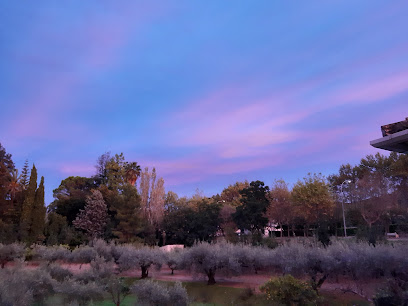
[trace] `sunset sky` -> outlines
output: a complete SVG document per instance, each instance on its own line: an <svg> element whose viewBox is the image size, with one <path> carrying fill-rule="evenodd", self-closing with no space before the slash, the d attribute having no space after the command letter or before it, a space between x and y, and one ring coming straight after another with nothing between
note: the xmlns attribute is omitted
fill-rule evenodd
<svg viewBox="0 0 408 306"><path fill-rule="evenodd" d="M408 1L343 1L198 1L1 1L0 9L0 141L20 169L26 159L35 164L39 174L45 176L46 204L52 202L52 192L67 176L92 176L95 172L96 159L105 152L123 153L128 161L137 161L143 168L155 166L158 174L164 178L166 190L173 190L181 196L193 194L197 188L210 197L236 181L261 179L268 185L280 177L292 184L310 172L335 173L342 163L356 164L365 155L379 152L369 145L369 141L381 137L380 125L405 120L408 114Z"/></svg>

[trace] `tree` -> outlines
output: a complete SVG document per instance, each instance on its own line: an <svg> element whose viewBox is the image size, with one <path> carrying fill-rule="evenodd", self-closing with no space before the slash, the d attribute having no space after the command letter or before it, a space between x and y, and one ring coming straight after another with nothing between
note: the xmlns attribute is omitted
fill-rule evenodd
<svg viewBox="0 0 408 306"><path fill-rule="evenodd" d="M56 213L52 212L47 214L47 219L46 223L45 230L46 241L47 245L65 244L69 243L68 238L68 225L65 217Z"/></svg>
<svg viewBox="0 0 408 306"><path fill-rule="evenodd" d="M400 208L408 208L408 155L404 154L400 154L392 152L389 157L391 161L391 165L390 169L391 179L394 183L394 187L397 193L397 203Z"/></svg>
<svg viewBox="0 0 408 306"><path fill-rule="evenodd" d="M14 202L16 195L16 193L22 190L21 186L19 181L21 176L18 175L18 169L13 169L11 175L10 180L8 184L8 191L7 191L10 196L10 199L12 203Z"/></svg>
<svg viewBox="0 0 408 306"><path fill-rule="evenodd" d="M237 225L242 231L246 229L251 230L253 234L260 234L263 229L264 229L268 222L268 218L266 216L266 212L269 205L269 202L266 196L269 191L269 187L264 185L264 183L260 181L252 181L249 187L242 190L241 193L242 198L241 201L241 205L236 208L236 212L232 215L234 220Z"/></svg>
<svg viewBox="0 0 408 306"><path fill-rule="evenodd" d="M137 237L143 230L143 216L141 206L141 200L139 195L134 187L130 185L124 187L123 191L118 200L112 208L116 213L115 217L118 223L113 232L119 239L119 242L129 243L135 241Z"/></svg>
<svg viewBox="0 0 408 306"><path fill-rule="evenodd" d="M241 204L241 200L242 196L241 193L244 189L249 187L249 185L248 181L243 181L245 182L236 182L235 184L231 185L230 185L222 191L220 198L223 203L227 203L232 206L238 206Z"/></svg>
<svg viewBox="0 0 408 306"><path fill-rule="evenodd" d="M270 220L277 222L281 229L281 238L283 235L283 226L285 223L288 227L288 237L289 235L289 226L293 218L293 206L291 202L291 193L289 190L286 182L282 180L277 180L279 181L275 181L274 185L268 195L268 199L270 204L267 210L267 215Z"/></svg>
<svg viewBox="0 0 408 306"><path fill-rule="evenodd" d="M0 144L0 224L1 240L3 241L5 234L12 232L12 223L9 217L11 212L13 209L13 204L10 200L9 191L9 185L11 178L11 174L15 167L10 154L6 153L5 148Z"/></svg>
<svg viewBox="0 0 408 306"><path fill-rule="evenodd" d="M92 190L92 195L87 197L85 209L80 211L79 215L77 217L73 222L73 225L77 228L84 230L88 235L90 239L94 239L102 236L107 222L107 217L108 217L106 204L100 191L96 190Z"/></svg>
<svg viewBox="0 0 408 306"><path fill-rule="evenodd" d="M99 184L108 186L109 190L118 190L127 184L134 186L140 174L141 169L137 162L129 162L125 161L124 153L115 154L112 158L109 151L99 157L96 165L97 173L95 177Z"/></svg>
<svg viewBox="0 0 408 306"><path fill-rule="evenodd" d="M202 242L193 246L184 252L183 268L187 270L206 275L208 279L207 285L213 285L216 283L215 276L217 272L222 272L228 275L236 275L241 273L241 266L236 255L233 245L225 243L221 244L210 244Z"/></svg>
<svg viewBox="0 0 408 306"><path fill-rule="evenodd" d="M223 203L223 204L220 210L220 216L219 214L220 221L219 228L222 232L227 241L233 242L237 242L237 235L236 233L237 227L234 221L232 216L235 212L237 208L227 203Z"/></svg>
<svg viewBox="0 0 408 306"><path fill-rule="evenodd" d="M75 177L71 176L61 181L61 183L59 187L53 190L53 197L56 199L48 206L48 212L54 212L62 216L66 217L68 225L72 225L72 223L75 219L79 212L84 209L86 202L86 198L91 194L91 190L97 188L97 186L92 178L81 177L77 176Z"/></svg>
<svg viewBox="0 0 408 306"><path fill-rule="evenodd" d="M323 222L326 222L333 212L334 204L333 199L325 179L321 174L314 174L310 174L302 180L304 181L298 181L292 189L292 199L295 209L295 213L299 216L303 217L306 223L305 234L306 235L309 224L315 224Z"/></svg>
<svg viewBox="0 0 408 306"><path fill-rule="evenodd" d="M25 198L23 203L20 224L20 237L22 241L29 242L32 240L31 230L32 228L32 217L33 209L35 201L37 186L37 170L34 164L31 173L28 187L25 193Z"/></svg>
<svg viewBox="0 0 408 306"><path fill-rule="evenodd" d="M25 190L26 189L29 182L29 167L28 160L26 159L23 167L21 175L20 182L21 185L23 190Z"/></svg>
<svg viewBox="0 0 408 306"><path fill-rule="evenodd" d="M163 218L164 213L165 195L164 182L163 178L159 178L156 182L157 177L155 167L150 174L147 166L141 174L140 187L140 193L141 197L142 207L144 211L145 217L150 225L155 229L160 229Z"/></svg>
<svg viewBox="0 0 408 306"><path fill-rule="evenodd" d="M135 186L138 179L141 173L141 167L136 163L138 162L125 162L125 166L124 164L125 170L125 176L127 183L133 186Z"/></svg>
<svg viewBox="0 0 408 306"><path fill-rule="evenodd" d="M164 219L163 228L166 234L166 241L169 243L174 243L183 244L190 246L196 241L212 241L219 227L220 221L220 213L221 205L218 203L209 203L205 200L201 200L194 208L188 205L180 205L171 207L167 211Z"/></svg>
<svg viewBox="0 0 408 306"><path fill-rule="evenodd" d="M40 184L36 192L31 214L31 242L42 242L45 238L44 233L45 221L46 211L44 199L44 177L41 177Z"/></svg>
<svg viewBox="0 0 408 306"><path fill-rule="evenodd" d="M159 268L160 268L164 260L164 254L160 251L156 249L146 247L138 249L131 247L124 247L118 261L118 265L121 270L124 271L134 268L140 268L142 273L141 278L143 279L148 277L149 270L152 265L154 265Z"/></svg>

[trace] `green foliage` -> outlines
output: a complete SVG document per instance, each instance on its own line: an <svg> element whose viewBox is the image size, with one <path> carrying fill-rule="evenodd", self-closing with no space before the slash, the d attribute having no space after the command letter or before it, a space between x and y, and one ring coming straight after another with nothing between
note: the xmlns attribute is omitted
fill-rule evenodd
<svg viewBox="0 0 408 306"><path fill-rule="evenodd" d="M305 219L308 224L317 223L328 219L328 217L332 214L334 206L334 202L327 183L324 177L320 174L310 174L302 180L304 181L298 181L292 189L292 201L295 208L295 213L299 216Z"/></svg>
<svg viewBox="0 0 408 306"><path fill-rule="evenodd" d="M53 195L55 199L49 206L48 209L49 212L53 212L59 215L66 217L68 225L72 225L72 223L75 219L81 209L84 209L86 202L86 198L91 195L91 190L96 188L97 186L92 178L80 177L74 177L72 176L65 179L61 182L60 186L53 191Z"/></svg>
<svg viewBox="0 0 408 306"><path fill-rule="evenodd" d="M244 189L249 187L249 183L246 181L242 182L237 182L234 184L229 186L223 190L221 194L220 199L223 203L225 203L234 207L239 206L241 203L242 196L241 193Z"/></svg>
<svg viewBox="0 0 408 306"><path fill-rule="evenodd" d="M241 205L237 207L236 212L232 215L234 220L237 225L242 231L245 229L251 230L253 232L261 232L268 222L268 218L266 216L266 212L269 205L269 202L266 196L269 191L269 187L264 185L264 183L260 181L252 181L249 186L241 191Z"/></svg>
<svg viewBox="0 0 408 306"><path fill-rule="evenodd" d="M130 246L127 246L120 249L121 254L117 262L120 270L125 271L134 268L140 268L142 273L140 278L144 278L148 277L149 268L154 265L159 269L165 259L164 254L159 250L151 248L146 247L138 249Z"/></svg>
<svg viewBox="0 0 408 306"><path fill-rule="evenodd" d="M168 287L152 281L139 281L132 286L131 290L137 297L140 304L144 305L165 306L169 305L182 306L187 306L189 301L186 289L178 282L173 286Z"/></svg>
<svg viewBox="0 0 408 306"><path fill-rule="evenodd" d="M92 191L92 196L87 197L85 209L81 210L77 218L73 221L73 225L77 228L84 230L88 235L90 239L98 238L102 236L106 225L108 216L107 213L107 207L102 195L99 190Z"/></svg>
<svg viewBox="0 0 408 306"><path fill-rule="evenodd" d="M47 214L47 221L45 227L46 245L64 244L69 243L69 231L67 222L65 217L54 212L52 212Z"/></svg>
<svg viewBox="0 0 408 306"><path fill-rule="evenodd" d="M29 184L25 193L25 197L22 209L20 224L20 237L21 241L28 242L28 243L33 242L33 238L31 234L32 225L32 221L33 208L34 206L37 187L37 170L34 164L30 176Z"/></svg>
<svg viewBox="0 0 408 306"><path fill-rule="evenodd" d="M373 298L374 304L378 306L391 306L408 305L408 279L401 279L395 278L389 280L384 288L378 289Z"/></svg>
<svg viewBox="0 0 408 306"><path fill-rule="evenodd" d="M266 299L274 304L283 305L314 305L317 303L318 297L316 293L311 286L307 283L296 279L290 275L286 275L275 279L274 278L270 279L267 283L260 287L261 292L266 293Z"/></svg>
<svg viewBox="0 0 408 306"><path fill-rule="evenodd" d="M226 243L218 244L198 243L184 252L183 255L183 268L193 272L206 275L208 279L207 285L212 285L216 283L215 279L215 275L218 271L228 275L233 275L240 274L242 270L234 249L234 245Z"/></svg>
<svg viewBox="0 0 408 306"><path fill-rule="evenodd" d="M44 234L45 220L46 211L44 199L44 177L41 177L40 185L36 191L34 203L32 208L31 219L32 219L31 224L31 228L30 235L31 237L30 242L43 242L45 238Z"/></svg>
<svg viewBox="0 0 408 306"><path fill-rule="evenodd" d="M187 206L174 206L166 212L163 227L166 234L166 242L169 244L183 244L189 246L193 245L195 241L205 241L209 242L213 240L220 224L220 215L221 205L218 203L213 203L202 200L198 201L195 208Z"/></svg>
<svg viewBox="0 0 408 306"><path fill-rule="evenodd" d="M41 245L35 245L33 249L32 250L32 255L33 259L41 259L46 261L50 263L54 262L58 260L70 260L71 256L71 251L65 246L60 245L56 246L48 247Z"/></svg>
<svg viewBox="0 0 408 306"><path fill-rule="evenodd" d="M24 259L25 251L25 247L23 244L15 243L5 245L0 243L0 262L1 268L4 268L6 263L17 259Z"/></svg>
<svg viewBox="0 0 408 306"><path fill-rule="evenodd" d="M123 192L117 196L117 200L114 205L110 209L116 213L115 218L118 223L113 232L118 238L119 242L127 243L132 242L136 240L138 235L143 231L143 223L141 205L141 200L136 188L130 185L126 185L123 189Z"/></svg>
<svg viewBox="0 0 408 306"><path fill-rule="evenodd" d="M19 266L11 268L0 270L0 304L6 306L18 305L20 306L31 305L34 303L42 303L48 295L54 292L55 281L51 277L45 270L41 269L29 270Z"/></svg>

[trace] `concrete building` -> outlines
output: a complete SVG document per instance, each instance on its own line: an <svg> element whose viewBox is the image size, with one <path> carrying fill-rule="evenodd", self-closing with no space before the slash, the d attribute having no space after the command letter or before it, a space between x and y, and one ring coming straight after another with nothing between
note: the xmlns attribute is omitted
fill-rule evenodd
<svg viewBox="0 0 408 306"><path fill-rule="evenodd" d="M408 154L408 117L403 121L394 123L381 126L381 130L384 137L374 140L370 141L370 145L374 147L386 150L395 152Z"/></svg>

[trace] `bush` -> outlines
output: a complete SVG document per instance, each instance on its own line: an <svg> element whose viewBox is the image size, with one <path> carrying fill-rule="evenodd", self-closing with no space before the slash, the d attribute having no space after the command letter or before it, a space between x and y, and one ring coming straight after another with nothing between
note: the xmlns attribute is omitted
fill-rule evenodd
<svg viewBox="0 0 408 306"><path fill-rule="evenodd" d="M0 273L0 305L8 306L17 305L21 306L30 305L34 303L40 303L44 301L45 297L54 292L54 287L56 283L46 271L41 269L32 270L28 270L20 266L3 269Z"/></svg>
<svg viewBox="0 0 408 306"><path fill-rule="evenodd" d="M262 286L261 285L260 290L266 294L266 299L274 304L285 305L316 305L318 297L314 289L307 283L296 279L290 275L286 275L275 279L271 279Z"/></svg>
<svg viewBox="0 0 408 306"><path fill-rule="evenodd" d="M6 264L7 263L14 260L19 259L24 259L25 255L25 246L22 244L17 243L7 244L5 245L0 243L0 262L1 268L4 268Z"/></svg>
<svg viewBox="0 0 408 306"><path fill-rule="evenodd" d="M173 287L167 287L158 283L148 280L150 281L141 281L137 282L132 286L131 291L137 296L139 304L144 305L164 306L171 305L180 306L184 306L188 305L188 296L186 291L184 287L182 287L180 283L176 283Z"/></svg>
<svg viewBox="0 0 408 306"><path fill-rule="evenodd" d="M80 305L87 305L91 301L96 301L104 299L104 287L100 284L96 282L83 282L76 279L70 278L72 279L66 279L63 283L58 283L55 287L55 291L63 296L64 301L64 305L69 303L76 302Z"/></svg>
<svg viewBox="0 0 408 306"><path fill-rule="evenodd" d="M70 261L76 263L80 263L81 265L85 263L89 263L97 257L98 255L95 249L89 246L82 246L75 248L72 252L70 257Z"/></svg>
<svg viewBox="0 0 408 306"><path fill-rule="evenodd" d="M73 276L72 272L68 270L61 267L60 265L56 264L50 264L46 269L52 278L58 281L59 282L61 282L68 278L70 278Z"/></svg>
<svg viewBox="0 0 408 306"><path fill-rule="evenodd" d="M71 257L71 252L67 247L63 246L49 246L49 247L41 245L35 245L32 251L32 255L33 259L41 259L46 261L50 263L54 262L58 260L64 260L69 261Z"/></svg>

